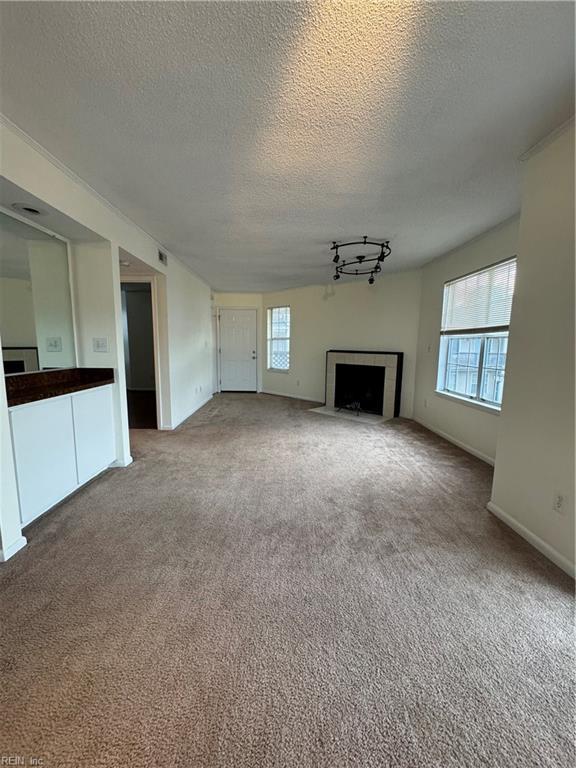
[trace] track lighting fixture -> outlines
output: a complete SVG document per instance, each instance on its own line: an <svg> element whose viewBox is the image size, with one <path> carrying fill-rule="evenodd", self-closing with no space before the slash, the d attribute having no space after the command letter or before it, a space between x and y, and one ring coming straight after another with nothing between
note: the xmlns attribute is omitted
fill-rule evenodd
<svg viewBox="0 0 576 768"><path fill-rule="evenodd" d="M333 242L330 250L334 250L333 264L336 264L333 280L339 280L342 275L350 275L354 276L369 275L368 284L373 285L375 281L375 275L382 271L381 264L384 260L391 252L389 241L369 241L365 235L362 240L343 243ZM339 249L350 246L376 246L380 249L377 253L360 254L346 261L340 262L340 258Z"/></svg>

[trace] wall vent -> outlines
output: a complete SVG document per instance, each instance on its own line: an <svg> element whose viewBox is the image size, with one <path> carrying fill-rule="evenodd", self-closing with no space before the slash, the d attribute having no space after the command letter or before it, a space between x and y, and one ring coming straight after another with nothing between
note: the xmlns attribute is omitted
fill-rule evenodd
<svg viewBox="0 0 576 768"><path fill-rule="evenodd" d="M162 264L167 265L167 261L168 259L166 254L160 251L158 251L158 256L159 260Z"/></svg>

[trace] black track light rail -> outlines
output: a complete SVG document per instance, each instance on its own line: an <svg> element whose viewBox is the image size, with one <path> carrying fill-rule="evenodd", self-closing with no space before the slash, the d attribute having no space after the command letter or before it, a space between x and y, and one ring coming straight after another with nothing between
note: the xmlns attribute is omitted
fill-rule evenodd
<svg viewBox="0 0 576 768"><path fill-rule="evenodd" d="M338 243L334 240L330 250L336 251L332 262L336 265L333 279L336 280L340 279L341 275L350 275L355 276L366 275L370 275L368 282L374 285L374 276L382 271L381 263L392 253L389 245L389 241L369 241L366 235L362 240L343 243ZM356 245L370 246L376 246L380 248L380 253L374 256L359 255L347 261L340 262L340 258L339 249Z"/></svg>

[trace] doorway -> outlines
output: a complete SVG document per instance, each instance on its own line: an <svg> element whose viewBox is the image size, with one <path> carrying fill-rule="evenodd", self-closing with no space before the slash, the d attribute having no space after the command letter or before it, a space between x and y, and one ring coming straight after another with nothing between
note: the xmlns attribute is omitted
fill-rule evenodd
<svg viewBox="0 0 576 768"><path fill-rule="evenodd" d="M150 282L123 282L121 286L124 348L129 427L135 429L157 429L156 380L155 376L154 335L151 286Z"/></svg>
<svg viewBox="0 0 576 768"><path fill-rule="evenodd" d="M219 363L220 391L234 391L257 392L257 309L219 309Z"/></svg>

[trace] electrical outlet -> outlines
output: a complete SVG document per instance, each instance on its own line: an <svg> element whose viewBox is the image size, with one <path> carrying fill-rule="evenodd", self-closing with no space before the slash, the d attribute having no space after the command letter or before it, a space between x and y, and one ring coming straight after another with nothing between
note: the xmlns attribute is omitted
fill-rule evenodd
<svg viewBox="0 0 576 768"><path fill-rule="evenodd" d="M564 515L566 507L565 498L563 494L556 491L553 495L552 507L552 511L560 515Z"/></svg>
<svg viewBox="0 0 576 768"><path fill-rule="evenodd" d="M427 408L428 406L428 400L426 399L424 399L423 405L424 403L424 408Z"/></svg>

